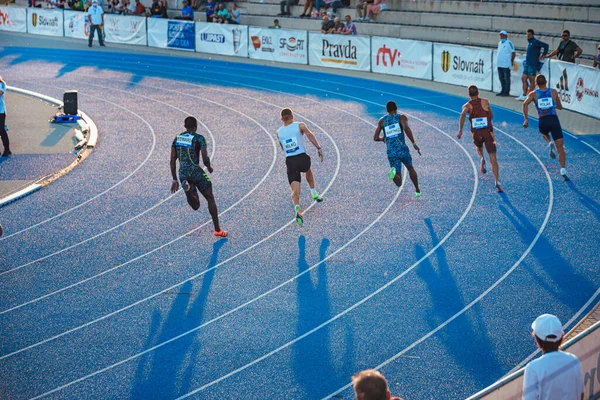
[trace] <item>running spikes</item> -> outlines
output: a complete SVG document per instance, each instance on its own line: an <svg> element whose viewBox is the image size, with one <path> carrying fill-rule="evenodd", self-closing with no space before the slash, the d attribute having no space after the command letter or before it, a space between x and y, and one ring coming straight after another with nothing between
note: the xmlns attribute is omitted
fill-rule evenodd
<svg viewBox="0 0 600 400"><path fill-rule="evenodd" d="M549 150L549 155L551 159L555 159L556 157L556 146L554 142L552 141L551 141L548 146Z"/></svg>
<svg viewBox="0 0 600 400"><path fill-rule="evenodd" d="M388 175L389 180L393 180L397 173L395 167L393 167L389 170Z"/></svg>

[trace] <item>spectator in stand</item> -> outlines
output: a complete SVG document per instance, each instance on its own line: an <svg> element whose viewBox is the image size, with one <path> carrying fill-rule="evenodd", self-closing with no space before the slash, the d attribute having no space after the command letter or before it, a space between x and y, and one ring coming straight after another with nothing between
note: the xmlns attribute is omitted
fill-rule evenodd
<svg viewBox="0 0 600 400"><path fill-rule="evenodd" d="M598 45L597 48L597 54L594 58L594 60L593 67L599 69L600 69L600 45Z"/></svg>
<svg viewBox="0 0 600 400"><path fill-rule="evenodd" d="M232 3L232 8L230 12L231 17L230 22L232 24L238 24L238 26L241 22L241 15L236 3Z"/></svg>
<svg viewBox="0 0 600 400"><path fill-rule="evenodd" d="M376 370L365 370L358 373L352 377L352 380L356 397L356 400L402 400L400 397L392 397L386 379L381 373Z"/></svg>
<svg viewBox="0 0 600 400"><path fill-rule="evenodd" d="M113 6L113 12L117 14L122 14L126 12L127 6L125 0L120 0L117 5Z"/></svg>
<svg viewBox="0 0 600 400"><path fill-rule="evenodd" d="M104 23L104 12L102 8L98 4L98 0L92 0L92 6L88 10L88 16L90 23L90 30L88 42L88 46L91 47L93 42L94 34L97 31L100 46L105 47L102 30Z"/></svg>
<svg viewBox="0 0 600 400"><path fill-rule="evenodd" d="M53 9L64 9L64 6L65 4L63 0L47 0L48 6L48 8Z"/></svg>
<svg viewBox="0 0 600 400"><path fill-rule="evenodd" d="M498 74L502 89L495 95L504 97L509 96L511 81L511 71L516 55L515 49L513 43L509 40L507 31L503 30L499 34L501 39L498 45L496 65L498 70Z"/></svg>
<svg viewBox="0 0 600 400"><path fill-rule="evenodd" d="M373 4L374 0L358 0L356 7L357 21L363 21L366 19L367 13L367 6L371 4Z"/></svg>
<svg viewBox="0 0 600 400"><path fill-rule="evenodd" d="M107 4L107 13L117 13L115 10L116 6L117 8L119 4L119 0L109 0Z"/></svg>
<svg viewBox="0 0 600 400"><path fill-rule="evenodd" d="M568 399L583 400L584 392L583 372L580 361L575 355L558 350L563 341L564 335L561 322L555 315L544 314L535 319L532 325L532 334L538 347L542 350L542 356L531 362L525 367L523 388L523 400L539 399L550 400Z"/></svg>
<svg viewBox="0 0 600 400"><path fill-rule="evenodd" d="M316 11L320 13L320 10L321 6L325 6L326 12L330 8L332 8L332 12L334 15L337 14L337 9L339 8L343 8L344 6L340 0L316 0ZM315 18L318 18L318 13L316 13Z"/></svg>
<svg viewBox="0 0 600 400"><path fill-rule="evenodd" d="M367 16L365 20L367 22L374 22L376 16L384 9L384 4L385 6L384 0L374 0L373 4L367 5Z"/></svg>
<svg viewBox="0 0 600 400"><path fill-rule="evenodd" d="M154 18L162 18L162 15L160 3L158 0L153 0L153 3L150 9L151 17Z"/></svg>
<svg viewBox="0 0 600 400"><path fill-rule="evenodd" d="M345 35L357 35L357 29L355 24L351 19L350 15L346 15L345 18L346 23L341 33Z"/></svg>
<svg viewBox="0 0 600 400"><path fill-rule="evenodd" d="M75 11L85 11L86 5L84 0L72 0L67 2L68 6L68 7Z"/></svg>
<svg viewBox="0 0 600 400"><path fill-rule="evenodd" d="M342 34L343 28L344 30L345 24L342 22L341 22L340 18L336 16L334 19L334 25L335 23L334 29L334 33L338 34Z"/></svg>
<svg viewBox="0 0 600 400"><path fill-rule="evenodd" d="M145 8L143 4L141 4L140 0L135 0L135 11L131 13L133 14L131 15L140 16L145 16Z"/></svg>
<svg viewBox="0 0 600 400"><path fill-rule="evenodd" d="M541 68L542 63L540 61L545 58L549 48L548 44L535 39L533 29L527 29L527 35L528 45L526 53L526 58L523 66L524 68L522 76L522 95L521 95L515 99L523 101L527 98L528 93L535 90L535 76L537 75Z"/></svg>
<svg viewBox="0 0 600 400"><path fill-rule="evenodd" d="M301 18L305 18L310 17L312 13L316 3L316 0L305 0L305 2L303 12L299 17Z"/></svg>
<svg viewBox="0 0 600 400"><path fill-rule="evenodd" d="M323 21L321 25L321 31L323 34L327 34L334 33L335 23L329 19L329 17L325 12L322 17Z"/></svg>
<svg viewBox="0 0 600 400"><path fill-rule="evenodd" d="M213 0L206 0L205 7L206 18L206 22L212 22L215 10L215 4Z"/></svg>
<svg viewBox="0 0 600 400"><path fill-rule="evenodd" d="M218 23L223 23L228 24L229 22L230 17L229 12L227 8L225 8L225 4L221 2L220 4L219 2L218 8L213 18L213 22Z"/></svg>
<svg viewBox="0 0 600 400"><path fill-rule="evenodd" d="M575 63L575 59L581 55L583 51L574 41L570 40L570 30L562 30L562 40L557 48L546 56L546 58L550 58L556 55L560 61Z"/></svg>
<svg viewBox="0 0 600 400"><path fill-rule="evenodd" d="M279 16L291 16L291 6L296 5L298 4L299 0L282 0L280 3L280 10L281 10L280 14L277 15Z"/></svg>
<svg viewBox="0 0 600 400"><path fill-rule="evenodd" d="M192 4L192 8L195 10L197 10L201 9L204 3L204 0L194 0Z"/></svg>
<svg viewBox="0 0 600 400"><path fill-rule="evenodd" d="M136 9L135 0L125 0L127 1L126 12L125 14L128 15L132 15L135 11Z"/></svg>
<svg viewBox="0 0 600 400"><path fill-rule="evenodd" d="M269 29L281 29L281 27L279 23L279 20L277 19L274 20L274 24L273 26L269 26Z"/></svg>
<svg viewBox="0 0 600 400"><path fill-rule="evenodd" d="M184 20L188 20L192 21L194 20L194 16L192 8L189 4L188 0L183 0L182 5L183 3L183 7L181 11L181 16L176 16L175 19Z"/></svg>

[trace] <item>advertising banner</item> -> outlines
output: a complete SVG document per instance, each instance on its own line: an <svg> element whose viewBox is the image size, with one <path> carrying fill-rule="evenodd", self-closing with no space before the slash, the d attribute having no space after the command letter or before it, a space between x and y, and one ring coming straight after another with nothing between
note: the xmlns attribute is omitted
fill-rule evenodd
<svg viewBox="0 0 600 400"><path fill-rule="evenodd" d="M370 71L371 64L370 37L364 36L329 35L311 32L309 43L309 64L313 65L336 68L366 71Z"/></svg>
<svg viewBox="0 0 600 400"><path fill-rule="evenodd" d="M372 72L431 80L433 67L432 52L433 43L419 41L398 39L382 37L372 37L371 46L371 58Z"/></svg>
<svg viewBox="0 0 600 400"><path fill-rule="evenodd" d="M195 24L191 21L170 20L155 18L147 18L148 45L154 47L166 48L190 51L194 51L195 45L194 43L195 39Z"/></svg>
<svg viewBox="0 0 600 400"><path fill-rule="evenodd" d="M249 58L289 63L304 64L308 64L308 36L307 31L259 28L250 26L249 31L250 40L249 53Z"/></svg>
<svg viewBox="0 0 600 400"><path fill-rule="evenodd" d="M477 85L480 89L492 91L492 50L446 44L434 43L433 77L434 81L448 83L462 86Z"/></svg>
<svg viewBox="0 0 600 400"><path fill-rule="evenodd" d="M600 100L599 96L600 86L600 71L589 67L580 66L575 64L552 60L550 63L550 80L549 87L556 89L560 98L564 108L594 117L600 118Z"/></svg>
<svg viewBox="0 0 600 400"><path fill-rule="evenodd" d="M248 27L240 25L218 24L202 22L196 22L196 51L199 52L231 56L248 57Z"/></svg>
<svg viewBox="0 0 600 400"><path fill-rule="evenodd" d="M28 16L27 19L27 33L50 36L63 36L63 10L48 10L40 8L28 8L27 11Z"/></svg>
<svg viewBox="0 0 600 400"><path fill-rule="evenodd" d="M511 69L511 85L509 94L516 97L522 94L522 76L524 68L525 54L517 54L514 61L513 66ZM497 52L495 49L493 55L493 91L497 93L501 92L501 85L499 80L496 62ZM540 73L545 75L547 79L549 76L549 60L545 60L542 65Z"/></svg>
<svg viewBox="0 0 600 400"><path fill-rule="evenodd" d="M105 17L104 33L106 42L117 43L140 45L147 45L146 24L147 19L135 16L126 16L107 14Z"/></svg>
<svg viewBox="0 0 600 400"><path fill-rule="evenodd" d="M26 8L14 7L0 6L0 30L6 31L21 32L26 32L27 30L26 19L27 21L27 15Z"/></svg>
<svg viewBox="0 0 600 400"><path fill-rule="evenodd" d="M73 38L82 39L88 39L90 30L89 18L89 14L84 12L64 10L64 36Z"/></svg>

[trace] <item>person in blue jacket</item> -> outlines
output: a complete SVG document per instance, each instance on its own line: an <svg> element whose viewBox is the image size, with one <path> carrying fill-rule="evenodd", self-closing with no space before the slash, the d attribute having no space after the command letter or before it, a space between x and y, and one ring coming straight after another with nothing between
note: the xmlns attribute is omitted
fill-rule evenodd
<svg viewBox="0 0 600 400"><path fill-rule="evenodd" d="M522 95L516 98L518 100L524 101L529 93L535 90L535 78L542 66L541 60L544 59L548 52L549 48L548 44L539 40L534 37L534 29L527 29L527 35L528 45L526 53L526 58L523 66L524 68L522 76Z"/></svg>

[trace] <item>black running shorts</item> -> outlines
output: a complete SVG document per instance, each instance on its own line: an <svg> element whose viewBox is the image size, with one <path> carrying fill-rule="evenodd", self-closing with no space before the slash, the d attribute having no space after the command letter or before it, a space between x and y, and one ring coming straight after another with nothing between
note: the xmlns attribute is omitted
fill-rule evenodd
<svg viewBox="0 0 600 400"><path fill-rule="evenodd" d="M539 119L539 130L542 134L547 135L550 133L554 141L558 140L563 138L563 134L561 125L557 115L550 115L548 116L544 116Z"/></svg>
<svg viewBox="0 0 600 400"><path fill-rule="evenodd" d="M301 182L301 173L306 173L310 169L311 165L311 158L305 153L303 153L298 155L289 157L286 158L286 162L287 170L288 180L290 184L295 181Z"/></svg>

